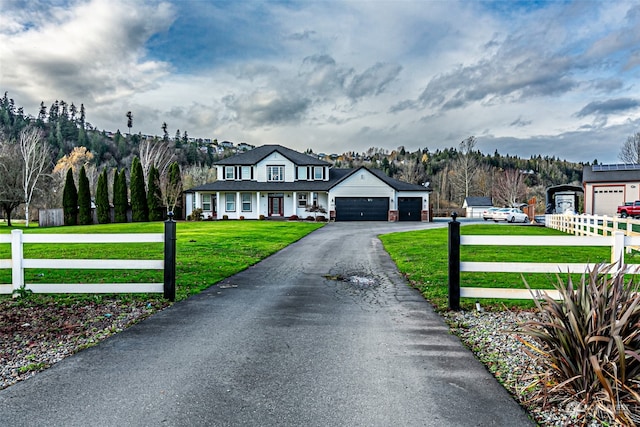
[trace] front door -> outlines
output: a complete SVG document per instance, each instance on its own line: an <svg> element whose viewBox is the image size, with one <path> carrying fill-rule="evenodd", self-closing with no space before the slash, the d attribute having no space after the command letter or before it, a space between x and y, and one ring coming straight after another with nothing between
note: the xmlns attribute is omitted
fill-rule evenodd
<svg viewBox="0 0 640 427"><path fill-rule="evenodd" d="M269 199L269 216L283 216L283 197L277 196L270 196Z"/></svg>

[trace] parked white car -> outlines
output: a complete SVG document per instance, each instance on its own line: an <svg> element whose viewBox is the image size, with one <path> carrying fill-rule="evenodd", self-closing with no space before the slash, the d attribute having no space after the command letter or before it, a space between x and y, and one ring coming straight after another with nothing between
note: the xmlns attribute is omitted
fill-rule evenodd
<svg viewBox="0 0 640 427"><path fill-rule="evenodd" d="M501 208L494 207L492 207L485 210L484 209L482 216L485 221L494 219L493 218L493 215Z"/></svg>
<svg viewBox="0 0 640 427"><path fill-rule="evenodd" d="M516 222L528 223L529 219L527 215L521 210L516 208L504 208L500 209L493 214L493 220L497 222L498 221L504 221L513 223Z"/></svg>

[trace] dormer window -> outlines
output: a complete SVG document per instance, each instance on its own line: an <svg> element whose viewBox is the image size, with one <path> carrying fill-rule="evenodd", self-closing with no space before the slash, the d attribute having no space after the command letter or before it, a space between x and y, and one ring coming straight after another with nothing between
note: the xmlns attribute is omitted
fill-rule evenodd
<svg viewBox="0 0 640 427"><path fill-rule="evenodd" d="M284 180L284 166L278 165L269 165L271 166L267 166L267 180L271 182L283 182Z"/></svg>
<svg viewBox="0 0 640 427"><path fill-rule="evenodd" d="M324 178L324 173L323 175L324 169L323 167L314 167L313 170L314 176L314 180L323 180Z"/></svg>
<svg viewBox="0 0 640 427"><path fill-rule="evenodd" d="M225 180L231 180L235 179L235 167L231 166L225 166L224 168L224 172Z"/></svg>
<svg viewBox="0 0 640 427"><path fill-rule="evenodd" d="M241 179L244 180L251 180L252 178L252 170L251 166L242 166L241 169Z"/></svg>

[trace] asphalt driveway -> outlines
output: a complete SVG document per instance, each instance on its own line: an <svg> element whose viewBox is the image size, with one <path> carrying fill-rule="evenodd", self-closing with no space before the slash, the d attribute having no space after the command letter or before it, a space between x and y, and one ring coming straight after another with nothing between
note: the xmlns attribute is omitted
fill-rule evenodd
<svg viewBox="0 0 640 427"><path fill-rule="evenodd" d="M510 396L448 329L418 292L408 287L375 235L392 231L438 226L438 224L372 223L331 223L262 262L190 299L182 301L92 348L68 358L32 378L0 391L0 425L15 426L480 426L515 426L534 425Z"/></svg>

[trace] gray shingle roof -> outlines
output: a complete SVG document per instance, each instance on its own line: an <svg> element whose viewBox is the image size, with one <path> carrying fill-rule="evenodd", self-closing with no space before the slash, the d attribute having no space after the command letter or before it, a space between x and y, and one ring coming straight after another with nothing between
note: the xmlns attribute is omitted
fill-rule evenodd
<svg viewBox="0 0 640 427"><path fill-rule="evenodd" d="M389 177L381 170L360 167L356 169L339 169L331 168L329 171L329 181L311 181L277 182L237 181L227 181L223 180L205 184L185 191L187 192L206 191L267 191L271 192L294 191L328 191L350 176L362 169L367 170L397 191L432 191L423 186L404 182Z"/></svg>
<svg viewBox="0 0 640 427"><path fill-rule="evenodd" d="M466 197L465 200L467 206L493 206L493 205L491 197Z"/></svg>
<svg viewBox="0 0 640 427"><path fill-rule="evenodd" d="M278 152L279 153L297 165L306 166L306 165L319 166L330 166L331 164L327 162L303 153L298 152L280 145L264 145L254 149L222 159L214 163L216 165L254 165L256 164L274 152Z"/></svg>

